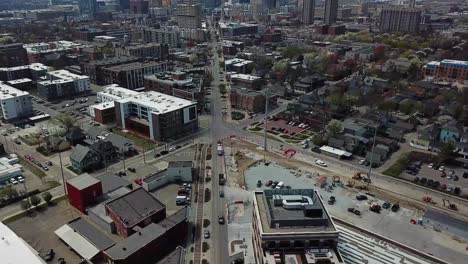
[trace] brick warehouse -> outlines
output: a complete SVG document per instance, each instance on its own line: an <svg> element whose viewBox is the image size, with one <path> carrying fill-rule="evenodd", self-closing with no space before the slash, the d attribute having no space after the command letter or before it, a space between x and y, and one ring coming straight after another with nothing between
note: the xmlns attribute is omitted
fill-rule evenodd
<svg viewBox="0 0 468 264"><path fill-rule="evenodd" d="M255 91L249 90L245 88L241 88L239 89L231 89L230 96L230 100L233 108L236 109L243 110L251 112L263 112L265 109L265 96L264 92ZM274 108L277 106L277 95L269 95L269 107Z"/></svg>

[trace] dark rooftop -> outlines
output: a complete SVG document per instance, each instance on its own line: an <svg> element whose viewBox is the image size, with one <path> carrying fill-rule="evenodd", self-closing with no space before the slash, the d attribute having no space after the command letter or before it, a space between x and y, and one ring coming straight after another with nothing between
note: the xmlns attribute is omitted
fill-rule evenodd
<svg viewBox="0 0 468 264"><path fill-rule="evenodd" d="M131 255L141 248L153 241L157 239L174 226L178 223L187 219L187 208L185 207L157 224L153 223L145 227L140 229L135 233L107 250L106 249L106 254L110 256L114 260L124 259Z"/></svg>
<svg viewBox="0 0 468 264"><path fill-rule="evenodd" d="M193 165L192 161L169 161L168 166L169 168L174 167L190 167L190 169Z"/></svg>
<svg viewBox="0 0 468 264"><path fill-rule="evenodd" d="M102 232L98 229L88 222L81 218L78 218L68 223L68 224L74 231L78 233L100 250L104 250L116 244Z"/></svg>
<svg viewBox="0 0 468 264"><path fill-rule="evenodd" d="M102 186L102 190L104 194L115 190L122 187L126 187L130 185L131 185L131 183L121 177L119 177L115 175L102 175L100 176L96 176L97 179L101 181Z"/></svg>
<svg viewBox="0 0 468 264"><path fill-rule="evenodd" d="M159 171L153 174L152 175L145 178L143 178L143 181L147 183L152 182L163 177L167 175L167 170L161 170L163 171Z"/></svg>
<svg viewBox="0 0 468 264"><path fill-rule="evenodd" d="M124 222L127 227L132 227L143 219L147 218L148 216L157 212L165 209L165 206L153 196L142 188L139 188L133 191L114 200L107 203L106 206L111 210Z"/></svg>

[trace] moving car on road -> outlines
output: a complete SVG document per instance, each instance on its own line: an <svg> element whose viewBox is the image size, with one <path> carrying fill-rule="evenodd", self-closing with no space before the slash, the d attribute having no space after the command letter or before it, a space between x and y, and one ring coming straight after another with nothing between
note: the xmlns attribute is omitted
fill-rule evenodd
<svg viewBox="0 0 468 264"><path fill-rule="evenodd" d="M327 164L323 161L319 159L315 161L316 164L323 167L327 167Z"/></svg>

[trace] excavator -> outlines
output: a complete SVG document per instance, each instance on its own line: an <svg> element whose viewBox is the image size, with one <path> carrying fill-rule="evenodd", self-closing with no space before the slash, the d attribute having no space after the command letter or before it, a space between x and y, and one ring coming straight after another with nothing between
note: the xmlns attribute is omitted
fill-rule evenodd
<svg viewBox="0 0 468 264"><path fill-rule="evenodd" d="M422 199L423 201L427 203L436 204L435 200L434 202L432 198L433 197L428 196L424 196Z"/></svg>
<svg viewBox="0 0 468 264"><path fill-rule="evenodd" d="M457 208L456 204L451 203L450 201L446 199L442 199L443 201L443 205L448 208L455 211L458 211L458 206Z"/></svg>
<svg viewBox="0 0 468 264"><path fill-rule="evenodd" d="M363 190L368 190L368 187L364 185L356 185L354 180L349 180L347 184L346 183L346 187L352 188L353 187L357 189L362 191Z"/></svg>

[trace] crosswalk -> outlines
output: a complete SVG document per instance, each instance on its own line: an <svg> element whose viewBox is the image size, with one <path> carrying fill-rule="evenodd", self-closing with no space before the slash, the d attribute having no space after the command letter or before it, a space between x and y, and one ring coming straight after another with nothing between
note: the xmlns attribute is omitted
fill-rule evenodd
<svg viewBox="0 0 468 264"><path fill-rule="evenodd" d="M394 264L398 263L403 264L428 264L433 263L422 259L421 258L406 252L386 242L373 237L367 236L362 234L340 226L336 226L340 233L340 237L338 245L338 248L346 264Z"/></svg>

